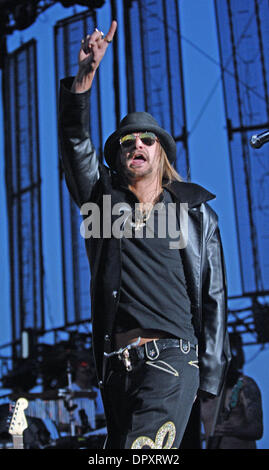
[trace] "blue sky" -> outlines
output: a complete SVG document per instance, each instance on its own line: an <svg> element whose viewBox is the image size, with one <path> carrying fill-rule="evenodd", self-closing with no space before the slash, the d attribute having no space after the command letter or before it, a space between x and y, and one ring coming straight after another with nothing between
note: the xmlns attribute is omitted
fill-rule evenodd
<svg viewBox="0 0 269 470"><path fill-rule="evenodd" d="M210 205L218 212L227 268L229 295L240 295L241 291L235 227L235 221L224 110L219 60L213 1L209 0L180 0L180 5L187 117L190 134L189 143L191 173L192 181L202 185L218 196ZM74 8L66 9L57 4L37 19L36 23L24 31L16 32L7 39L9 53L33 37L37 40L39 113L42 188L43 244L45 255L45 296L46 324L48 328L60 326L63 321L63 302L62 291L60 233L59 220L57 133L55 89L54 52L54 26L57 21L74 13ZM7 219L5 193L4 167L3 118L1 104L0 111L0 205L1 222L0 241L2 248L0 252L0 280L1 290L0 303L1 319L0 344L10 341L10 319L8 245ZM260 387L262 394L264 410L264 417L268 415L269 383L267 368L268 353L266 349L258 354L260 347L252 346L245 349L246 359L245 373L254 378ZM110 20L110 10L107 1L105 6L97 12L99 30L107 31ZM104 139L115 129L106 109L106 96L102 96L104 123ZM101 81L108 94L110 84L106 81L106 70L113 58L109 51L102 65ZM264 437L258 443L259 448L269 448L269 432L265 421ZM121 95L125 96L124 66L120 82ZM119 9L119 29L124 22ZM245 306L244 300L238 300L237 307ZM123 117L127 113L123 103L121 111ZM76 7L76 13L84 9L80 7ZM119 47L123 47L121 38Z"/></svg>

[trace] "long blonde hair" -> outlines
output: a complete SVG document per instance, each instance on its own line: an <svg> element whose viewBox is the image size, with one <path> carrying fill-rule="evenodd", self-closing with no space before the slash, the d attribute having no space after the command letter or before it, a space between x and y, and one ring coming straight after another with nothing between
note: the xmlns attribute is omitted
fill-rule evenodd
<svg viewBox="0 0 269 470"><path fill-rule="evenodd" d="M184 181L180 174L174 168L169 161L166 153L162 146L160 144L160 162L159 167L160 185L162 185L163 181L163 180L167 180L166 183L168 184L175 180L178 181Z"/></svg>

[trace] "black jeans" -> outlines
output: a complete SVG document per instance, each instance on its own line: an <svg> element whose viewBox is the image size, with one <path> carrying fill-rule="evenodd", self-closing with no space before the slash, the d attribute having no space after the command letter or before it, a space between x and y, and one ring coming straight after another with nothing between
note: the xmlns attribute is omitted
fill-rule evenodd
<svg viewBox="0 0 269 470"><path fill-rule="evenodd" d="M111 368L117 369L111 371L105 388L106 397L109 403L110 411L108 419L108 434L106 449L136 449L147 448L160 449L179 448L199 385L199 369L196 348L191 348L187 353L181 348L173 348L162 350L157 359L150 360L147 356L143 359L137 359L131 371L127 371L118 359L113 359Z"/></svg>

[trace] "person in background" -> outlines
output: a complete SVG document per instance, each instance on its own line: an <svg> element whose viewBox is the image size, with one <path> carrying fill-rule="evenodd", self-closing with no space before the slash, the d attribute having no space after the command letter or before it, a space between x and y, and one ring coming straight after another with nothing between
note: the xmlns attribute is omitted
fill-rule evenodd
<svg viewBox="0 0 269 470"><path fill-rule="evenodd" d="M243 373L244 359L244 354L240 335L236 333L231 333L230 338L232 356L223 393L222 405L220 411L215 430L211 430L215 411L217 399L210 400L204 399L201 402L201 416L205 431L208 448L223 449L256 449L256 440L262 439L263 431L263 418L261 392L255 380Z"/></svg>
<svg viewBox="0 0 269 470"><path fill-rule="evenodd" d="M75 393L72 402L74 406L73 416L76 424L78 433L83 434L97 428L105 426L104 411L101 398L100 391L96 382L97 382L93 357L92 356L92 352L88 352L78 358L74 365L73 370L74 379L73 380L71 390Z"/></svg>

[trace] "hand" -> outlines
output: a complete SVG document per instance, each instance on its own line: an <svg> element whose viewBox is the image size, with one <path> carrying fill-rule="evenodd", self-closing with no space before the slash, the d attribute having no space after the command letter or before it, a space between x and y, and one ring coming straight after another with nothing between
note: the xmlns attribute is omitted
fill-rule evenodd
<svg viewBox="0 0 269 470"><path fill-rule="evenodd" d="M117 21L113 20L110 27L109 31L105 37L102 32L97 29L94 31L92 35L87 35L87 37L82 40L81 48L79 54L79 67L84 66L85 62L91 62L91 68L93 71L97 69L103 57L110 42L112 42L115 32L117 28Z"/></svg>
<svg viewBox="0 0 269 470"><path fill-rule="evenodd" d="M78 58L79 66L79 70L73 84L72 91L79 92L84 92L90 88L96 71L110 43L113 39L115 32L117 28L117 23L114 19L111 24L110 29L105 37L102 32L96 29L93 33L82 40Z"/></svg>

